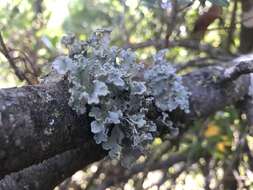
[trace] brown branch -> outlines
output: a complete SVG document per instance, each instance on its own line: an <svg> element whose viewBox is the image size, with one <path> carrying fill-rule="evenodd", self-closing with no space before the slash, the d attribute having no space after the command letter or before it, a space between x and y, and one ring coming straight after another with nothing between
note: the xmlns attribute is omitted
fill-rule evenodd
<svg viewBox="0 0 253 190"><path fill-rule="evenodd" d="M196 58L183 63L176 64L175 66L177 70L177 72L180 72L182 70L193 67L201 68L204 67L213 66L218 65L213 61L211 62L209 57L198 57L200 58Z"/></svg>
<svg viewBox="0 0 253 190"><path fill-rule="evenodd" d="M13 69L15 73L15 74L18 78L18 79L22 81L24 80L28 82L28 84L32 84L32 83L25 75L16 65L14 60L10 54L9 55L9 51L4 42L3 38L1 34L1 31L0 34L0 45L2 54L3 54L8 61L10 65Z"/></svg>
<svg viewBox="0 0 253 190"><path fill-rule="evenodd" d="M92 153L86 151L87 147L83 146L82 148L78 148L64 152L64 153L57 155L50 159L46 160L39 164L31 166L21 171L5 176L0 182L0 190L9 190L34 189L39 190L52 189L58 184L66 178L71 176L78 170L87 165L95 161L100 159L104 156L100 151L96 151ZM89 144L88 147L91 148L99 148L93 144L94 145Z"/></svg>
<svg viewBox="0 0 253 190"><path fill-rule="evenodd" d="M245 53L249 53L253 48L253 35L252 37L253 27L251 26L246 26L244 21L242 22L241 22L240 39L240 46L239 48L240 52ZM253 8L253 4L251 0L241 0L242 7L242 11L241 18L243 21L243 15L245 14ZM252 18L249 18L249 20L252 20Z"/></svg>
<svg viewBox="0 0 253 190"><path fill-rule="evenodd" d="M55 155L85 143L93 142L93 139L90 133L89 126L89 119L85 115L78 117L72 109L68 105L68 100L69 96L68 91L68 85L64 82L54 84L33 86L28 86L20 88L15 88L0 90L0 163L0 177L6 174L17 171L34 164L38 163Z"/></svg>
<svg viewBox="0 0 253 190"><path fill-rule="evenodd" d="M226 48L229 53L230 51L230 47L233 42L233 38L236 24L236 16L237 10L238 0L234 0L234 3L232 12L230 24L228 34L228 36L226 40Z"/></svg>
<svg viewBox="0 0 253 190"><path fill-rule="evenodd" d="M215 57L219 57L222 60L229 60L234 56L237 54L231 55L232 54L228 54L223 50L219 48L215 47L214 47L208 44L197 43L196 41L193 41L186 39L174 41L169 41L168 45L166 42L166 40L155 40L151 39L144 42L137 43L133 44L127 44L123 47L126 49L130 48L135 50L136 49L144 48L148 47L153 46L157 48L164 48L183 47L192 50L197 51L201 51L206 53L212 57L217 58Z"/></svg>
<svg viewBox="0 0 253 190"><path fill-rule="evenodd" d="M165 46L169 47L169 39L176 26L177 21L178 9L178 4L177 0L172 0L171 2L172 6L171 11L172 9L170 16L170 18L166 18L167 20L167 22L166 27L167 25L165 40Z"/></svg>
<svg viewBox="0 0 253 190"><path fill-rule="evenodd" d="M118 175L115 175L112 177L107 178L97 189L100 190L102 190L114 185L115 184L117 184L125 182L130 178L135 175L145 170L146 166L145 164L140 164L135 166L129 170L124 170L118 169ZM149 169L149 171L160 170L158 169L168 168L172 166L177 163L186 161L188 157L186 152L182 152L182 153L175 154L171 156L166 160L152 164ZM122 175L122 171L124 171L124 172Z"/></svg>
<svg viewBox="0 0 253 190"><path fill-rule="evenodd" d="M237 65L232 66L229 68L224 70L224 74L222 78L221 79L222 82L226 82L235 80L242 75L248 74L253 72L253 60L248 60L250 61L241 61L236 64Z"/></svg>

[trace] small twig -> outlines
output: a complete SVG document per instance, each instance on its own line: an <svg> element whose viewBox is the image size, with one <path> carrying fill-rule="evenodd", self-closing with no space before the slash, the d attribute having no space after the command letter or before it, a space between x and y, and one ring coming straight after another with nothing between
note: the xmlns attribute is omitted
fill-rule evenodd
<svg viewBox="0 0 253 190"><path fill-rule="evenodd" d="M125 182L130 178L135 175L146 170L147 165L144 163L141 164L135 165L134 167L129 170L125 172L120 175L114 176L113 178L109 178L102 183L98 189L105 189L116 184L117 182L117 184ZM170 156L167 160L162 161L158 161L152 164L148 169L149 173L151 171L158 170L170 167L177 163L181 162L185 162L187 159L187 157L188 151L186 151L179 153L175 153L175 154Z"/></svg>
<svg viewBox="0 0 253 190"><path fill-rule="evenodd" d="M248 60L250 61L242 61L231 67L224 70L224 74L223 75L221 78L220 82L226 82L235 80L242 75L252 73L253 71L253 60Z"/></svg>
<svg viewBox="0 0 253 190"><path fill-rule="evenodd" d="M123 8L123 12L120 14L121 18L120 24L120 28L122 31L123 35L122 35L125 42L128 43L129 43L129 39L130 37L126 27L126 13L128 9L128 7L126 5L125 0L121 0L118 2L120 2Z"/></svg>
<svg viewBox="0 0 253 190"><path fill-rule="evenodd" d="M226 60L231 59L232 56L236 56L236 54L234 54L232 55L227 53L223 50L219 48L213 46L209 44L200 44L188 39L184 39L172 41L169 41L168 46L166 46L166 40L156 40L152 39L144 42L137 43L133 44L127 44L123 47L126 49L130 48L135 50L140 48L144 48L152 46L157 47L169 48L178 47L183 47L192 50L197 51L201 51L207 53L210 57L214 58L218 58L217 57L222 60Z"/></svg>
<svg viewBox="0 0 253 190"><path fill-rule="evenodd" d="M26 80L29 84L32 84L32 82L27 78L23 72L19 70L20 69L16 66L15 62L12 57L9 53L9 51L5 44L2 36L0 32L0 42L1 52L5 57L8 61L10 65L13 69L15 73L19 80L24 81L22 80Z"/></svg>
<svg viewBox="0 0 253 190"><path fill-rule="evenodd" d="M43 9L42 5L43 1L44 0L36 0L34 3L34 10L35 14L34 12L35 16L36 18L38 14L42 13Z"/></svg>
<svg viewBox="0 0 253 190"><path fill-rule="evenodd" d="M229 30L230 28L230 26L226 26L222 27L213 27L206 30L207 31L223 30ZM241 24L243 23L241 22L245 22L250 20L253 19L253 16L250 16L244 19L242 19L239 21L234 23L235 26Z"/></svg>
<svg viewBox="0 0 253 190"><path fill-rule="evenodd" d="M167 23L167 27L165 39L165 45L168 46L169 44L169 39L172 33L173 32L177 22L178 8L178 4L177 0L173 0L171 1L172 5L172 10L170 19L166 19L168 20Z"/></svg>
<svg viewBox="0 0 253 190"><path fill-rule="evenodd" d="M230 47L233 40L234 30L235 32L236 18L236 14L238 2L238 0L234 0L234 4L232 13L230 25L227 39L226 48L229 53L230 51Z"/></svg>
<svg viewBox="0 0 253 190"><path fill-rule="evenodd" d="M190 60L184 63L179 64L178 63L175 67L177 71L178 72L187 68L192 67L198 67L198 68L210 66L214 66L216 64L213 62L207 62L207 60L211 58L207 57L198 57L198 58Z"/></svg>

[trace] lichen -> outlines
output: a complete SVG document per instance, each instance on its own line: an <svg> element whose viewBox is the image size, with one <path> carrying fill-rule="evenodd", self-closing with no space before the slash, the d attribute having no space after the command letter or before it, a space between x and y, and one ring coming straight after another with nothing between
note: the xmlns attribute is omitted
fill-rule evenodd
<svg viewBox="0 0 253 190"><path fill-rule="evenodd" d="M253 97L253 75L251 72L250 77L250 82L248 90L248 95L252 97Z"/></svg>
<svg viewBox="0 0 253 190"><path fill-rule="evenodd" d="M69 89L70 94L69 105L80 115L86 113L94 120L91 123L91 131L97 144L102 144L103 149L108 150L110 158L122 159L122 164L128 166L142 154L145 152L146 145L153 140L157 132L156 122L147 117L150 105L154 104L161 113L170 112L178 108L189 113L189 93L182 83L181 77L176 74L176 70L165 60L164 55L165 51L160 51L154 57L154 64L148 69L144 69L143 65L137 63L135 54L129 50L126 50L115 47L110 47L109 35L111 31L105 30L98 30L86 41L79 41L72 35L63 37L62 42L69 50L69 55L65 57L61 56L53 62L53 68L60 74L66 74L71 85ZM164 125L171 128L171 124ZM89 109L86 108L89 104Z"/></svg>

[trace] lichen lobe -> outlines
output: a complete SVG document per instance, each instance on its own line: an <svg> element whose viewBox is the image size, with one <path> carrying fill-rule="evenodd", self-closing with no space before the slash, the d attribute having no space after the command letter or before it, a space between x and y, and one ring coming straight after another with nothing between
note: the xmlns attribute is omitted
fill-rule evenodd
<svg viewBox="0 0 253 190"><path fill-rule="evenodd" d="M87 104L90 107L88 115L94 119L91 123L91 131L97 144L101 144L104 149L109 151L109 157L120 159L127 167L142 154L145 152L146 145L153 140L157 132L156 122L149 118L148 114L150 103L154 104L161 113L170 112L178 108L189 113L189 98L190 94L187 89L183 84L181 77L177 75L175 69L166 61L165 56L166 51L160 51L154 57L154 65L147 69L144 69L143 65L137 63L135 54L131 51L109 46L109 30L98 30L86 41L78 41L73 35L64 37L62 41L65 46L69 49L69 56L59 58L54 61L53 68L60 74L66 74L71 86L69 90L70 94L69 105L79 114L87 113ZM139 77L141 71L144 77Z"/></svg>

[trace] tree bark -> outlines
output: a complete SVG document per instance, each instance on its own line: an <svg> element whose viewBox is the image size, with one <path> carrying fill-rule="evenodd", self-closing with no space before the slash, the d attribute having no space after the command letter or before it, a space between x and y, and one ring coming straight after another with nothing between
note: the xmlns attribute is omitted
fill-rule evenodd
<svg viewBox="0 0 253 190"><path fill-rule="evenodd" d="M0 190L20 190L24 189L28 190L46 190L53 189L55 186L68 177L72 176L76 171L82 168L82 167L98 160L105 156L104 151L99 147L98 147L93 143L82 147L67 151L61 154L54 156L54 157L44 161L40 164L34 165L19 172L13 173L3 178L0 182ZM86 151L88 147L97 150L91 153Z"/></svg>
<svg viewBox="0 0 253 190"><path fill-rule="evenodd" d="M0 176L22 169L31 165L42 161L55 155L75 147L84 143L88 143L93 141L89 128L89 118L85 115L78 117L74 111L68 106L68 100L69 96L67 83L63 82L48 85L28 86L20 88L13 88L0 90L0 164Z"/></svg>

